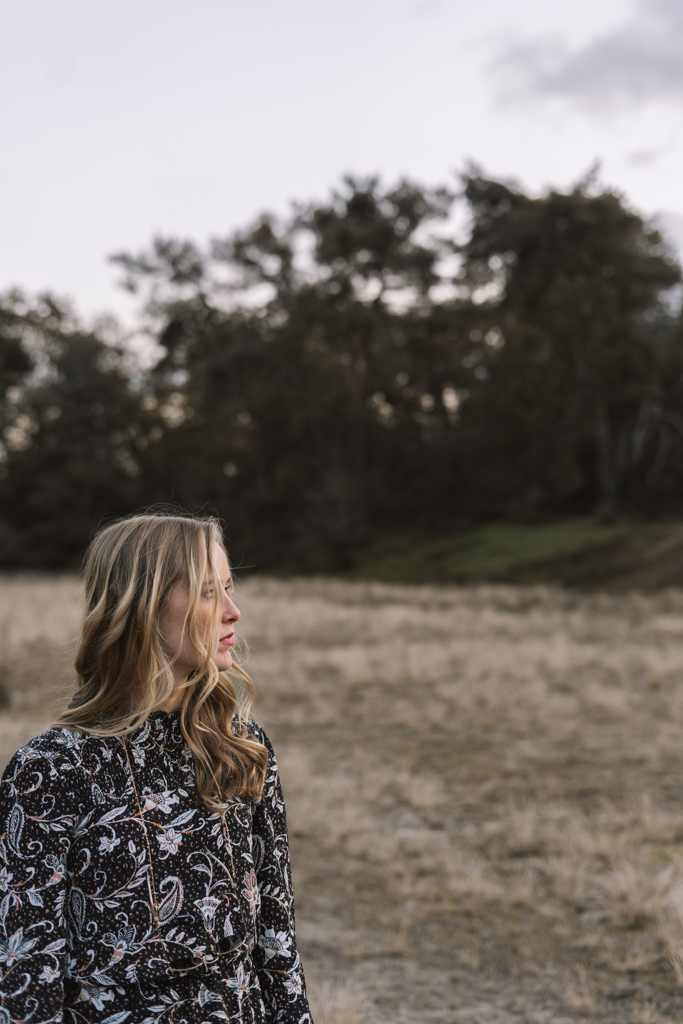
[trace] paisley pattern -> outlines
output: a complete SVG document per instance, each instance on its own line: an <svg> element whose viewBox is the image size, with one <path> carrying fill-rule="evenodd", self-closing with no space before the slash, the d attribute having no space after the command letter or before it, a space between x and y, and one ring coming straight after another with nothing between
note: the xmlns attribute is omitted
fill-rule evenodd
<svg viewBox="0 0 683 1024"><path fill-rule="evenodd" d="M269 750L268 769L261 802L233 800L219 813L208 812L197 795L192 754L181 736L178 713L157 712L129 739L95 737L62 728L51 729L22 747L9 763L0 785L0 978L0 1023L63 1021L78 1024L208 1024L215 1022L312 1024L294 932L294 911L284 805L275 757L266 735L254 721L248 728Z"/></svg>

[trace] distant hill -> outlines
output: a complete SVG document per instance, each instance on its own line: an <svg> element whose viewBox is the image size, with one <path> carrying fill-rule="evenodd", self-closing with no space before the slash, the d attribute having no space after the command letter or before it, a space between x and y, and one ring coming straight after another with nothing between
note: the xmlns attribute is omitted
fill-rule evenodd
<svg viewBox="0 0 683 1024"><path fill-rule="evenodd" d="M683 521L649 523L617 522L605 525L590 519L576 519L536 525L495 523L437 538L419 540L403 537L386 539L363 552L347 575L351 578L402 582L441 583L466 583L492 581L526 584L555 583L587 590L646 589L683 586Z"/></svg>

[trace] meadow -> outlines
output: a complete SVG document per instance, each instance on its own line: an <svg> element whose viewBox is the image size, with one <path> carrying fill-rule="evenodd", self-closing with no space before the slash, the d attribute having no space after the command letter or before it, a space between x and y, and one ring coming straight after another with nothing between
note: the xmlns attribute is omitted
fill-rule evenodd
<svg viewBox="0 0 683 1024"><path fill-rule="evenodd" d="M577 1020L624 1024L672 1024L683 1019L683 590L584 594L556 587L503 585L430 586L319 579L250 579L241 586L242 627L252 649L247 664L259 690L255 713L276 744L287 799L301 951L306 965L316 1024L560 1024ZM16 747L45 727L71 688L70 649L78 620L79 588L73 577L4 576L0 590L0 674L8 702L0 712L0 753L3 765Z"/></svg>

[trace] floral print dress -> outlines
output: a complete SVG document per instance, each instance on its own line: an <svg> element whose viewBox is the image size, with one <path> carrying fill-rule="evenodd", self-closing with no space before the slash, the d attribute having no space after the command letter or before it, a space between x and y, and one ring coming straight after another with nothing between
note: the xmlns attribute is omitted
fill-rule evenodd
<svg viewBox="0 0 683 1024"><path fill-rule="evenodd" d="M0 783L0 968L0 1023L66 1021L70 1024L206 1024L217 1022L311 1024L303 971L295 943L293 900L284 805L273 749L259 725L249 722L250 732L269 749L268 767L261 801L233 800L219 813L209 813L197 795L193 757L181 734L178 712L156 712L130 738L102 738L63 728L52 728L20 749L11 760Z"/></svg>

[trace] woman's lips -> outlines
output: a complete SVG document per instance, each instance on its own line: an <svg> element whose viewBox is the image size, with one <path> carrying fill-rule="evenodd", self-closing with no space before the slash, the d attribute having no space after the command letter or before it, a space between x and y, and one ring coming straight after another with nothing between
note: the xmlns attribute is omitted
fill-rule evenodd
<svg viewBox="0 0 683 1024"><path fill-rule="evenodd" d="M219 641L220 644L231 646L234 645L234 634L231 633L221 638Z"/></svg>

